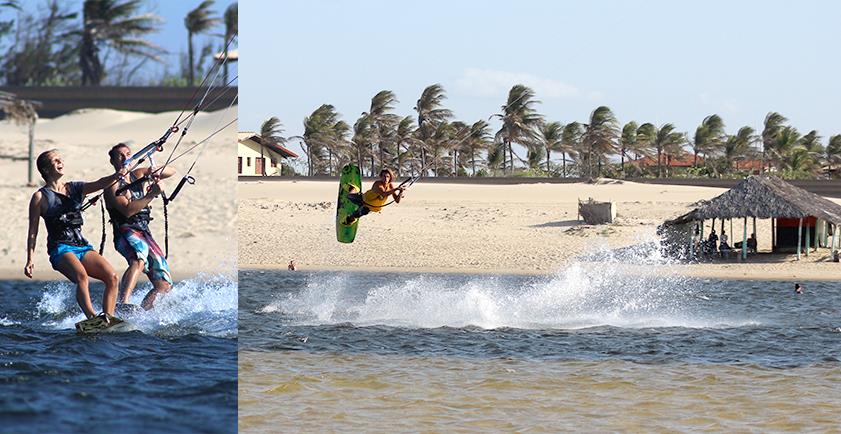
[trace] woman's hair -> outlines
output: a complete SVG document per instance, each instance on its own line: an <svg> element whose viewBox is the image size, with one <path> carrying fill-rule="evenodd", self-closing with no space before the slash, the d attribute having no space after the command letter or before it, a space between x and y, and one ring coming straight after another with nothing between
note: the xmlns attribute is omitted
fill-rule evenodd
<svg viewBox="0 0 841 434"><path fill-rule="evenodd" d="M384 173L388 173L390 176L391 180L393 180L395 179L394 172L389 168L383 168L380 172L380 176L384 175L382 174Z"/></svg>
<svg viewBox="0 0 841 434"><path fill-rule="evenodd" d="M46 181L46 172L50 164L50 155L58 151L55 149L51 149L41 153L36 160L36 167L40 174L42 178Z"/></svg>

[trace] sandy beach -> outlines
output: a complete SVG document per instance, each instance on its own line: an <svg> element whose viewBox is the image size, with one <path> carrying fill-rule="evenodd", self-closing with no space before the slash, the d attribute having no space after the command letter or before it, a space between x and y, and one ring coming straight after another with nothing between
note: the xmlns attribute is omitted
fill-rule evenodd
<svg viewBox="0 0 841 434"><path fill-rule="evenodd" d="M600 253L609 257L614 249L655 241L656 226L691 209L692 204L703 199L710 199L726 190L718 188L658 185L606 180L593 184L547 184L481 185L417 183L406 194L404 201L362 218L355 243L342 245L336 241L334 225L337 182L285 180L281 181L239 182L238 220L239 264L241 268L284 268L293 258L301 269L536 274L554 273L575 262L594 270L615 263L581 258ZM702 278L804 280L841 280L841 265L828 261L829 249L820 249L797 262L794 256L749 257L746 264L735 260L690 265L682 264L651 266L626 258L620 266L629 273L650 273L662 267L669 272ZM617 202L618 220L609 225L589 226L577 220L577 200L590 198ZM771 238L770 220L757 220L757 236L760 251L770 250ZM738 235L742 231L735 221L733 228ZM731 232L728 221L724 230Z"/></svg>
<svg viewBox="0 0 841 434"><path fill-rule="evenodd" d="M234 162L235 124L172 164L179 173L164 184L165 191L173 189L201 149L206 146L192 174L196 179L195 185L187 185L169 207L169 260L175 279L185 279L202 272L234 274L236 265L236 244L233 238L236 208L234 200L236 188ZM113 172L106 153L114 143L130 141L135 151L161 136L177 117L178 111L154 114L87 108L53 119L39 119L35 130L36 154L56 147L64 157L66 180L94 180ZM0 215L0 224L4 228L0 259L0 275L5 279L24 279L23 270L26 260L27 208L31 194L44 183L36 173L37 187L27 186L27 128L3 120L0 124L0 170L3 174L0 184L0 199L10 209ZM199 114L178 149L176 156L237 116L237 106L226 110ZM35 257L35 277L39 279L63 279L50 266L46 252L46 229L41 221ZM85 212L84 236L98 249L100 243L102 227L99 205ZM114 249L111 229L106 216L106 242L104 255L120 274L125 268L126 262ZM162 201L156 200L153 204L152 232L163 249L164 242L164 221ZM156 154L156 162L163 164L181 133L171 136L163 153Z"/></svg>

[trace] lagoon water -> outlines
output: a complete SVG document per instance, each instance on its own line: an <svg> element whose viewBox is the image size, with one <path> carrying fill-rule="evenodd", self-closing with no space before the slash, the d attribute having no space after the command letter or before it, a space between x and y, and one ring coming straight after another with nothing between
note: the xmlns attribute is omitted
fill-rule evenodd
<svg viewBox="0 0 841 434"><path fill-rule="evenodd" d="M151 433L236 432L237 306L237 286L233 278L202 276L176 283L171 293L157 303L154 310L127 317L137 331L80 336L75 333L74 323L84 318L75 301L74 288L69 282L49 281L0 281L3 304L0 313L0 432L24 433L113 431L123 433ZM138 285L131 301L138 305L150 286ZM91 289L95 308L99 308L103 286L97 284Z"/></svg>
<svg viewBox="0 0 841 434"><path fill-rule="evenodd" d="M392 273L304 272L245 270L239 276L239 427L241 432L422 431L494 430L545 432L569 431L774 430L823 430L841 427L841 284L834 282L805 282L806 294L794 295L792 282L692 280L674 275L640 278L614 273L609 265L595 276L574 265L550 277Z"/></svg>

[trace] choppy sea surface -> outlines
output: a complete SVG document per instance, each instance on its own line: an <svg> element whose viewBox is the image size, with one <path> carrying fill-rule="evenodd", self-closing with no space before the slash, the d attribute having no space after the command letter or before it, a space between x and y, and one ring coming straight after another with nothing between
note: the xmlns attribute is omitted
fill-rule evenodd
<svg viewBox="0 0 841 434"><path fill-rule="evenodd" d="M110 431L124 433L225 433L236 432L237 406L237 285L234 279L216 276L200 276L192 279L176 282L171 292L157 302L154 310L124 317L137 329L129 332L80 336L75 333L74 323L85 318L76 303L74 286L67 281L0 281L3 304L0 311L0 432L25 433ZM138 305L150 287L148 283L138 286L131 301ZM92 285L94 308L100 309L102 286Z"/></svg>
<svg viewBox="0 0 841 434"><path fill-rule="evenodd" d="M607 264L603 273L593 273L574 265L551 276L508 276L445 274L314 272L243 270L239 277L239 427L241 432L317 431L427 431L489 430L546 432L569 431L833 430L841 425L841 318L841 282L803 282L805 294L795 295L792 282L698 280L673 275L644 277L616 274Z"/></svg>

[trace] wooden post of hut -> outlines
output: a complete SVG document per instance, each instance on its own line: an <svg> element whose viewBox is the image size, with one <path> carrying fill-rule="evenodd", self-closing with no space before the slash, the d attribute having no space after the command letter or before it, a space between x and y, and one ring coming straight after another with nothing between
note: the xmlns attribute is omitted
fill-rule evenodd
<svg viewBox="0 0 841 434"><path fill-rule="evenodd" d="M797 252L797 260L800 260L801 253L802 237L802 226L803 220L801 217L799 220L798 231Z"/></svg>
<svg viewBox="0 0 841 434"><path fill-rule="evenodd" d="M830 245L830 256L834 259L835 244L836 236L836 235L838 231L838 226L836 225L831 225L832 231L832 241Z"/></svg>
<svg viewBox="0 0 841 434"><path fill-rule="evenodd" d="M704 234L704 221L703 218L700 222L700 231L699 246L700 252L699 257L703 258L705 253L704 250L704 243L705 239Z"/></svg>
<svg viewBox="0 0 841 434"><path fill-rule="evenodd" d="M744 220L743 231L742 252L742 260L746 260L747 256L747 217L745 217Z"/></svg>
<svg viewBox="0 0 841 434"><path fill-rule="evenodd" d="M805 256L808 258L811 245L810 240L810 234L809 227L805 227Z"/></svg>
<svg viewBox="0 0 841 434"><path fill-rule="evenodd" d="M753 228L753 235L756 240L757 235L756 222L756 217L754 217L752 218ZM758 254L758 239L757 241L756 251Z"/></svg>
<svg viewBox="0 0 841 434"><path fill-rule="evenodd" d="M772 240L772 253L775 252L776 248L776 233L775 224L775 220L772 216L771 221L771 226L772 232L771 230Z"/></svg>

